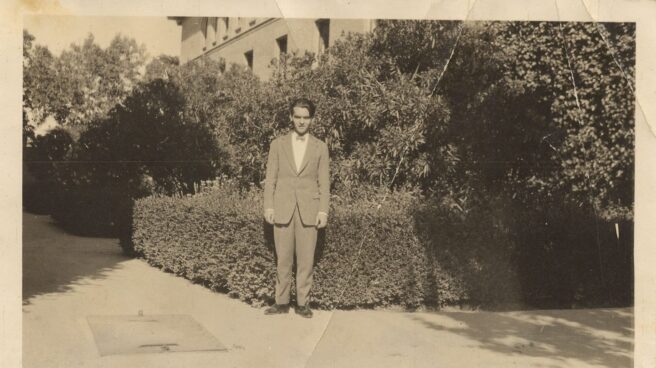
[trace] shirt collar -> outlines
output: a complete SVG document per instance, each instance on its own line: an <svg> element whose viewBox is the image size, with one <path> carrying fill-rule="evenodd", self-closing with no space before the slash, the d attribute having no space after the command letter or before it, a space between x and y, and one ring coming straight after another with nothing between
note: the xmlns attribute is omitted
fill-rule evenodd
<svg viewBox="0 0 656 368"><path fill-rule="evenodd" d="M291 134L292 134L292 139L293 141L297 141L297 137L299 136L295 130L293 130ZM306 133L304 136L305 140L304 138L303 142L308 142L309 138L309 133Z"/></svg>

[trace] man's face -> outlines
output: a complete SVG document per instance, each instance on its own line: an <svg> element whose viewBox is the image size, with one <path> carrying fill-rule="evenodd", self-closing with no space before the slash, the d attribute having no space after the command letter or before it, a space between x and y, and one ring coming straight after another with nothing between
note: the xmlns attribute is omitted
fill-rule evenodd
<svg viewBox="0 0 656 368"><path fill-rule="evenodd" d="M299 135L303 135L307 133L311 124L313 120L310 116L308 109L303 107L293 107L293 113L291 116L294 126L295 131Z"/></svg>

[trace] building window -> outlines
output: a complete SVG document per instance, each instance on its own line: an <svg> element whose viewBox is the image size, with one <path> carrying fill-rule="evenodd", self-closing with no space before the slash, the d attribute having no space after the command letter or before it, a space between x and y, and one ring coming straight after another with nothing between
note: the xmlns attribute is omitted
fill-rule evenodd
<svg viewBox="0 0 656 368"><path fill-rule="evenodd" d="M287 53L288 42L287 39L287 34L283 36L276 39L276 43L278 50L278 58L282 55Z"/></svg>
<svg viewBox="0 0 656 368"><path fill-rule="evenodd" d="M208 23L208 18L201 18L201 23L200 25L203 39L202 41L203 46L202 50L205 51L206 49L207 40L208 36L207 31Z"/></svg>
<svg viewBox="0 0 656 368"><path fill-rule="evenodd" d="M235 33L239 33L240 32L242 28L243 18L239 17L237 17L237 22L235 30Z"/></svg>
<svg viewBox="0 0 656 368"><path fill-rule="evenodd" d="M226 25L227 18L220 18L217 22L217 34L216 39L219 43L223 38L223 37L227 35L227 23Z"/></svg>
<svg viewBox="0 0 656 368"><path fill-rule="evenodd" d="M227 17L226 17L221 20L223 20L223 24L222 28L223 32L222 37L223 40L227 39L229 37L228 34L230 30L230 19Z"/></svg>
<svg viewBox="0 0 656 368"><path fill-rule="evenodd" d="M319 55L323 53L329 46L330 23L330 19L321 19L316 22L317 28L319 36L318 53Z"/></svg>
<svg viewBox="0 0 656 368"><path fill-rule="evenodd" d="M249 69L253 70L253 61L254 59L253 54L253 50L250 50L244 54Z"/></svg>
<svg viewBox="0 0 656 368"><path fill-rule="evenodd" d="M205 38L205 47L208 49L215 45L216 45L216 28L217 20L216 16L211 18L207 18L205 24L205 28L204 32Z"/></svg>
<svg viewBox="0 0 656 368"><path fill-rule="evenodd" d="M218 17L214 17L213 20L213 29L214 35L213 40L213 44L216 45L218 40L219 27L218 20L219 22L219 18Z"/></svg>

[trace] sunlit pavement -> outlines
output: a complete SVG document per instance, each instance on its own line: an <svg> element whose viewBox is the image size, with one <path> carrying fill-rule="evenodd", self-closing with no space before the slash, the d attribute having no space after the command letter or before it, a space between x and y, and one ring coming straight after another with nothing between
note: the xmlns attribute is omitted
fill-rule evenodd
<svg viewBox="0 0 656 368"><path fill-rule="evenodd" d="M24 214L24 252L23 367L365 367L631 367L633 362L633 309L617 309L557 310L495 313L454 311L434 313L411 313L372 311L315 311L314 318L307 320L294 315L264 316L263 311L151 267L145 261L123 257L116 239L78 237L63 232L46 216ZM224 352L179 352L100 356L86 318L90 315L137 315L141 310L144 315L169 314L189 314L229 349Z"/></svg>

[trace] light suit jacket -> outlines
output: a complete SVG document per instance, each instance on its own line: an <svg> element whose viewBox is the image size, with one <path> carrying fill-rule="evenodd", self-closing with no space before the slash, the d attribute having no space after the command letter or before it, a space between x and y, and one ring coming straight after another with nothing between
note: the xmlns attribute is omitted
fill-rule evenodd
<svg viewBox="0 0 656 368"><path fill-rule="evenodd" d="M315 225L317 213L322 212L328 214L330 193L329 184L329 155L326 143L309 134L306 150L300 169L296 170L292 146L292 136L291 132L274 140L270 146L267 164L264 192L264 209L274 209L274 223L279 224L286 224L290 222L296 206L299 208L301 219L304 225Z"/></svg>

